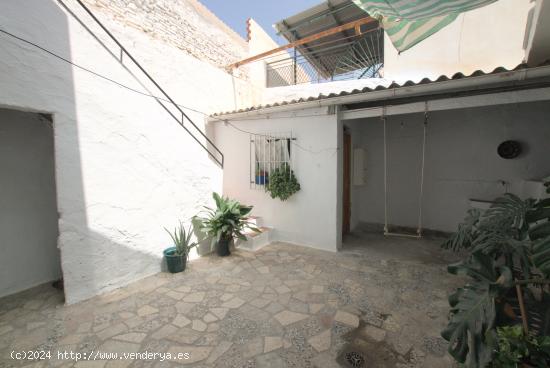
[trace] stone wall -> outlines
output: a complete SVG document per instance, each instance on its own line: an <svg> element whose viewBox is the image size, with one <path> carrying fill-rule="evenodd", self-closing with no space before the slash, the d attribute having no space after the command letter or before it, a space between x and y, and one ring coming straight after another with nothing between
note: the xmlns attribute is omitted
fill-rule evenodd
<svg viewBox="0 0 550 368"><path fill-rule="evenodd" d="M114 18L122 24L142 31L154 38L159 39L171 46L174 46L201 60L205 61L222 68L231 63L247 57L248 51L248 46L246 41L217 17L203 5L196 0L84 0L92 9Z"/></svg>

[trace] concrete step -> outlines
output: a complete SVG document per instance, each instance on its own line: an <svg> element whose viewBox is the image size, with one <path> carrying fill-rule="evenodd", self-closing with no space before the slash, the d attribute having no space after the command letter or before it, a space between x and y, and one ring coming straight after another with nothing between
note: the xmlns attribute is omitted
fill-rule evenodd
<svg viewBox="0 0 550 368"><path fill-rule="evenodd" d="M274 228L266 227L259 227L260 233L257 233L249 230L245 232L247 239L247 241L237 240L236 244L236 248L248 251L256 251L267 245L271 243L271 234Z"/></svg>

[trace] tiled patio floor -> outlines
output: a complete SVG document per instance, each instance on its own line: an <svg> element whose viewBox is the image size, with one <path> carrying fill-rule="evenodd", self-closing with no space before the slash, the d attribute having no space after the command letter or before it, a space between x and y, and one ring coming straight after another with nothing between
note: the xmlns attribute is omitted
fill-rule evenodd
<svg viewBox="0 0 550 368"><path fill-rule="evenodd" d="M446 344L438 335L446 323L447 294L458 283L444 270L449 257L438 249L439 241L384 238L378 235L360 234L348 238L349 247L336 254L280 243L273 244L255 253L237 251L225 258L210 256L194 261L185 272L177 275L158 274L119 290L72 306L62 306L59 292L47 285L0 300L0 367L34 366L93 367L170 367L185 364L204 367L338 367L337 359L352 351L359 352L365 361L364 367L449 367L454 366L446 355ZM58 360L58 351L79 353L118 352L120 359L90 361ZM175 362L157 359L124 359L120 353L189 353L191 357ZM42 350L51 352L53 359L40 362L10 360L11 350Z"/></svg>

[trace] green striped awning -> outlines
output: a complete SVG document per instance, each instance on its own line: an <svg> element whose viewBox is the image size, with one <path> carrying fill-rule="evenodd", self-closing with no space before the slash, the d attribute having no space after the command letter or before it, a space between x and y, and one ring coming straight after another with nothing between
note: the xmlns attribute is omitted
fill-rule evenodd
<svg viewBox="0 0 550 368"><path fill-rule="evenodd" d="M371 16L380 20L383 27L397 50L401 52L406 50L437 32L455 20L460 13L485 6L498 0L353 0L355 4L365 11Z"/></svg>

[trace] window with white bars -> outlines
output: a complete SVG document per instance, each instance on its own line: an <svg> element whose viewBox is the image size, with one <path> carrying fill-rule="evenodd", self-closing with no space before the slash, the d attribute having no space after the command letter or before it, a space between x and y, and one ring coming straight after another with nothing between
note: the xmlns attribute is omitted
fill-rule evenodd
<svg viewBox="0 0 550 368"><path fill-rule="evenodd" d="M290 133L268 133L264 134L250 134L250 187L253 189L266 189L269 182L269 175L276 169L286 165L293 170L292 159L292 141L297 139Z"/></svg>

